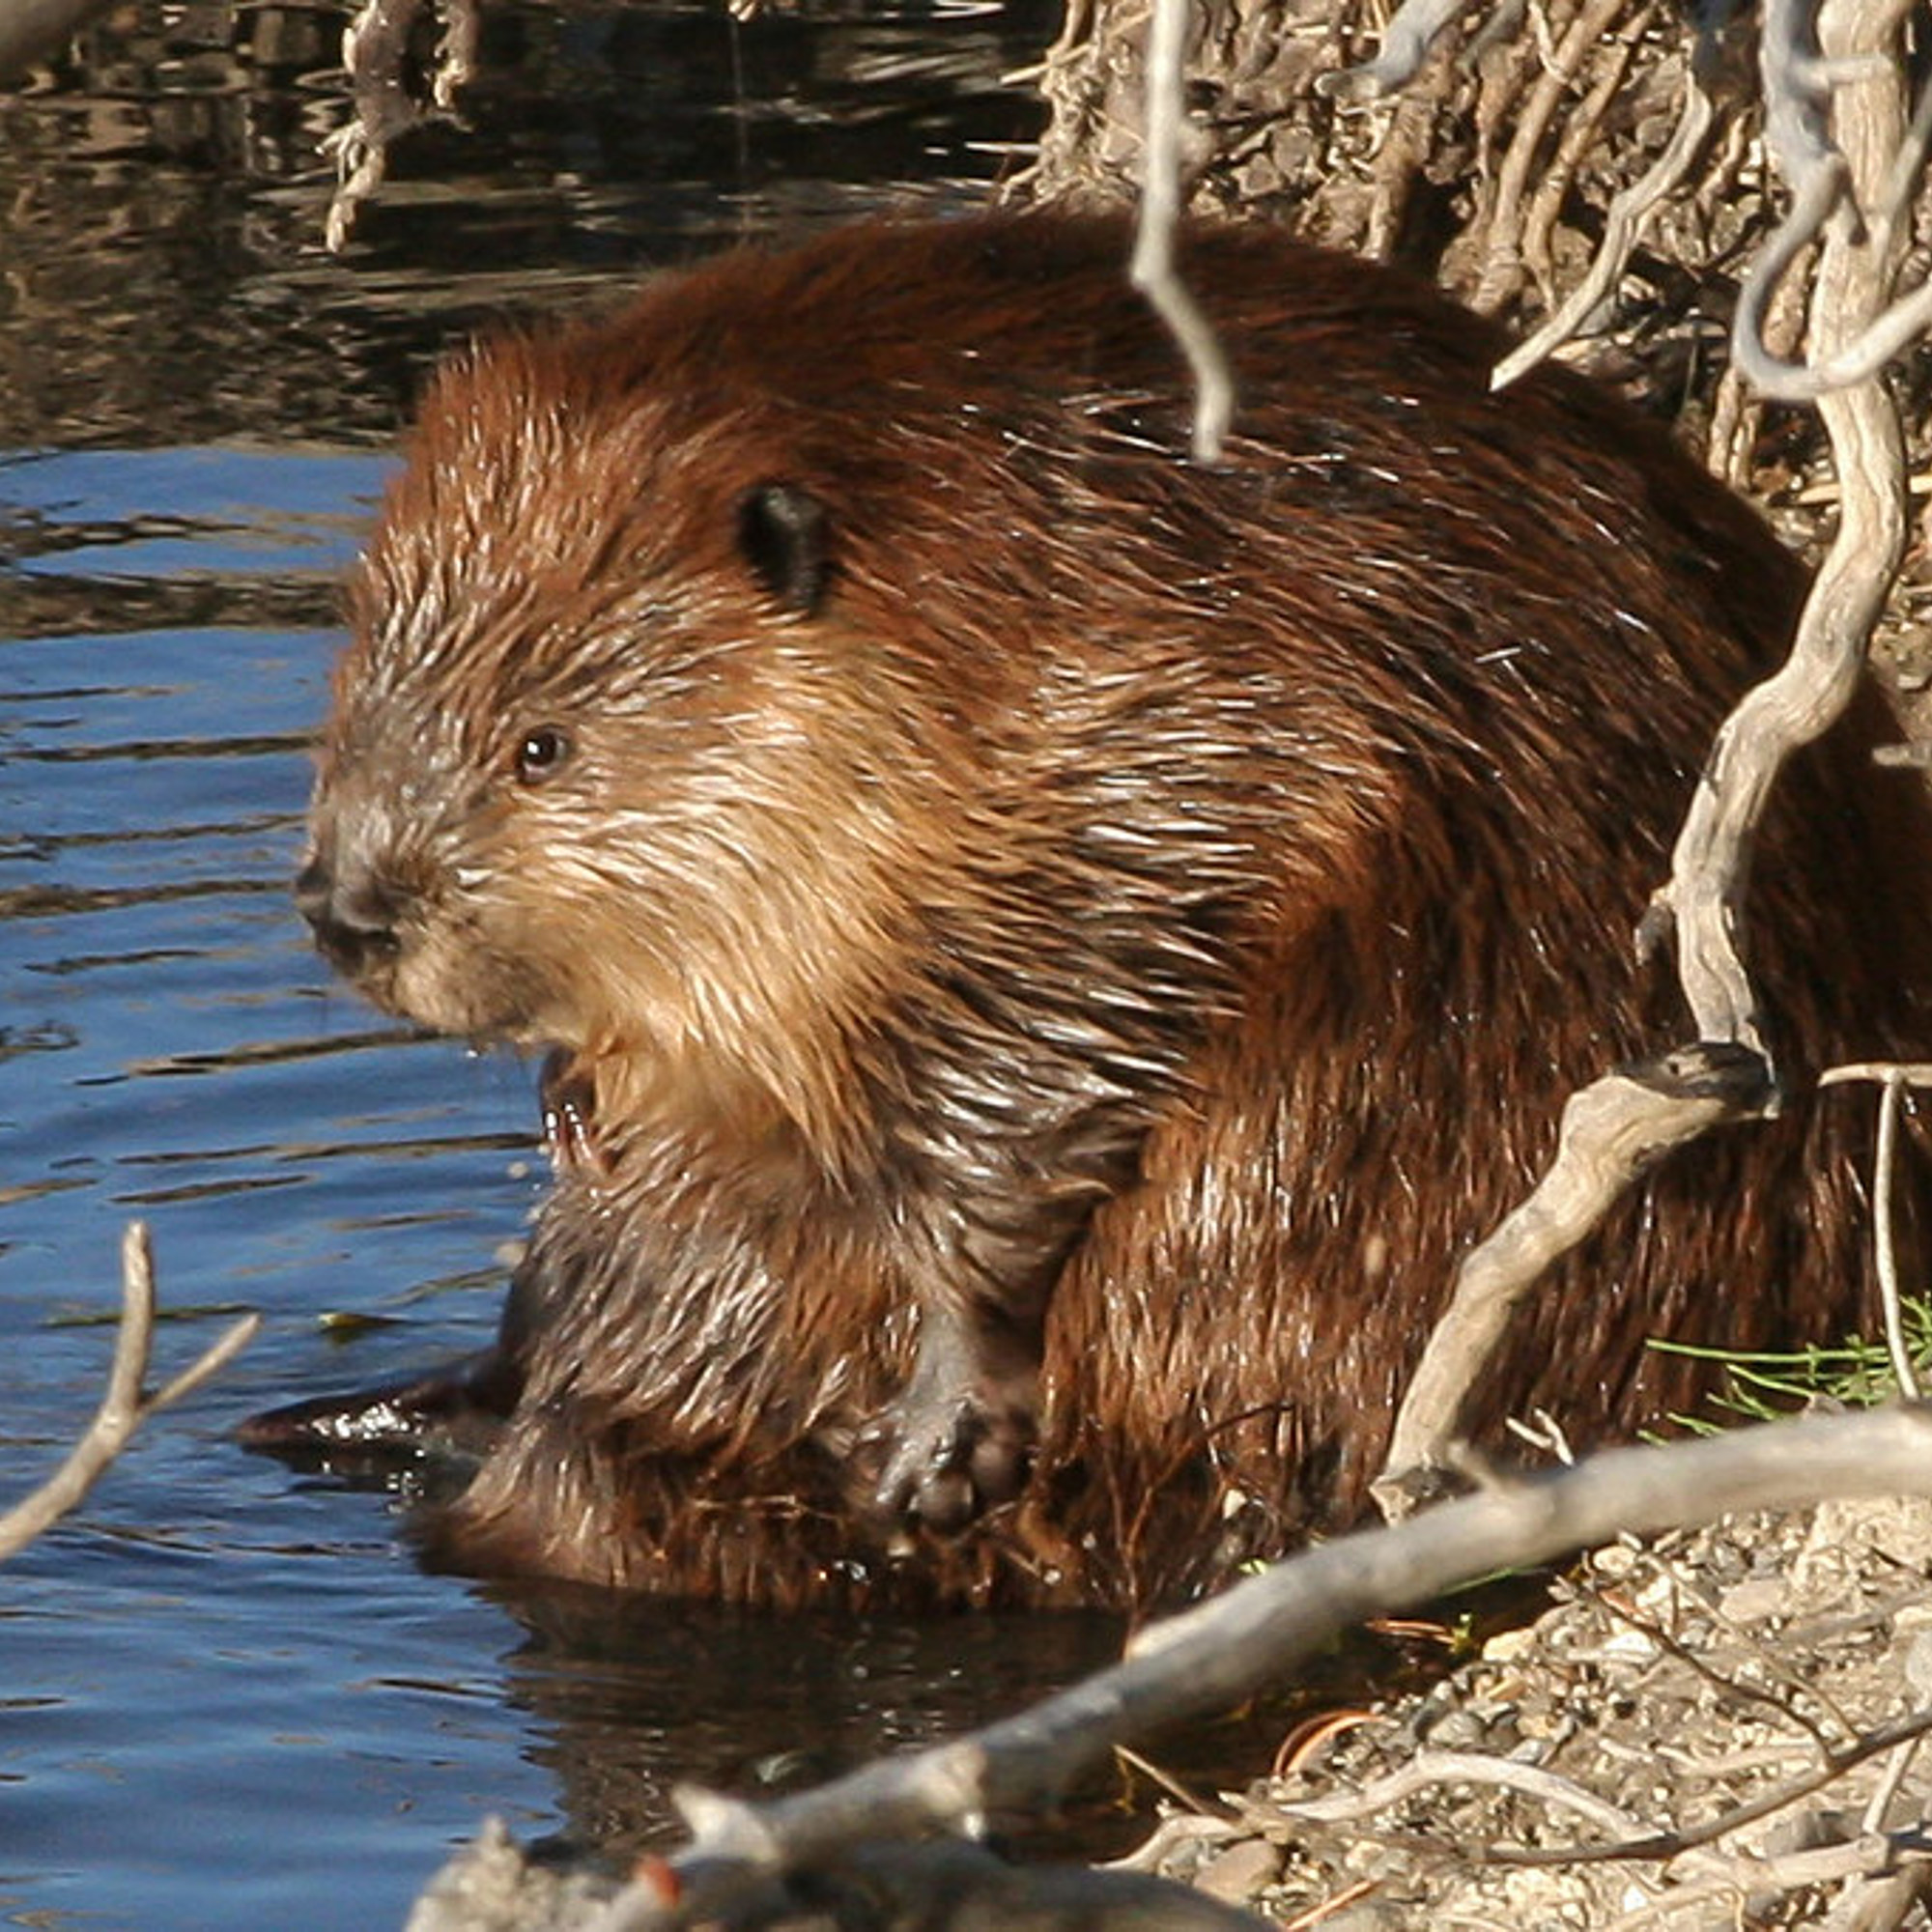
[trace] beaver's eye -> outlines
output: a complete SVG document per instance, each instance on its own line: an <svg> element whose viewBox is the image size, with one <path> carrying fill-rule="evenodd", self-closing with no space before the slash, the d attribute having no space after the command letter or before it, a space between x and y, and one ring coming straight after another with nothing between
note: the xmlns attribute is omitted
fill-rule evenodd
<svg viewBox="0 0 1932 1932"><path fill-rule="evenodd" d="M518 747L515 759L516 776L525 783L538 784L553 777L569 759L573 747L567 734L554 726L540 726L526 732Z"/></svg>

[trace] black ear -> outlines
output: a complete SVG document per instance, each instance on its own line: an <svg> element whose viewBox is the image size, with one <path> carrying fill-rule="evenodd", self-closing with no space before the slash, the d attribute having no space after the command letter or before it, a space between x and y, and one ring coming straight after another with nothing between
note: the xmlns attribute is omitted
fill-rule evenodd
<svg viewBox="0 0 1932 1932"><path fill-rule="evenodd" d="M767 590L800 615L811 615L821 603L830 574L829 519L822 503L807 490L787 483L772 482L751 491L739 505L739 544L745 557Z"/></svg>

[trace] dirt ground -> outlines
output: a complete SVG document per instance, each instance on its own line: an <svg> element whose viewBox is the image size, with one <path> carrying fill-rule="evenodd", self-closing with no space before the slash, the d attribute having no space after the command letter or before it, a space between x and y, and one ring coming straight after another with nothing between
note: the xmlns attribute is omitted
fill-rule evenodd
<svg viewBox="0 0 1932 1932"><path fill-rule="evenodd" d="M1914 1500L1842 1503L1796 1514L1729 1518L1703 1531L1597 1551L1555 1586L1553 1605L1530 1626L1501 1635L1425 1695L1384 1708L1341 1715L1291 1751L1293 1767L1255 1784L1214 1818L1171 1819L1133 1862L1178 1876L1278 1922L1334 1932L1384 1932L1384 1928L1880 1927L1916 1922L1932 1889L1932 1757L1912 1738L1886 1742L1932 1700L1932 1504Z"/></svg>

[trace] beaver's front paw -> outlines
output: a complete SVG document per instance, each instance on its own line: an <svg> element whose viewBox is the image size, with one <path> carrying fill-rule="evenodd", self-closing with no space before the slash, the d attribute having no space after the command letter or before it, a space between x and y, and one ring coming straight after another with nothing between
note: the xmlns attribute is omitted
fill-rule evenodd
<svg viewBox="0 0 1932 1932"><path fill-rule="evenodd" d="M875 1507L895 1520L910 1518L939 1531L959 1530L992 1506L1014 1498L1026 1483L1036 1434L1032 1405L1015 1391L990 1397L982 1390L915 1385L867 1431L868 1445L884 1456L883 1467L874 1487Z"/></svg>

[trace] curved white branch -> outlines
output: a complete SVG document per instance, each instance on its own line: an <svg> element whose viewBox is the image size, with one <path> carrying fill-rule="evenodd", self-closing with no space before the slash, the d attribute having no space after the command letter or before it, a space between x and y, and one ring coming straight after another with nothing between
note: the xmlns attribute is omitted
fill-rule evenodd
<svg viewBox="0 0 1932 1932"><path fill-rule="evenodd" d="M93 1422L51 1479L0 1517L0 1559L16 1552L78 1504L117 1458L141 1423L168 1406L214 1375L243 1348L259 1327L260 1316L250 1314L237 1322L192 1364L154 1394L144 1397L141 1390L150 1358L156 1315L153 1257L146 1227L138 1221L129 1223L123 1236L123 1310L106 1391Z"/></svg>

